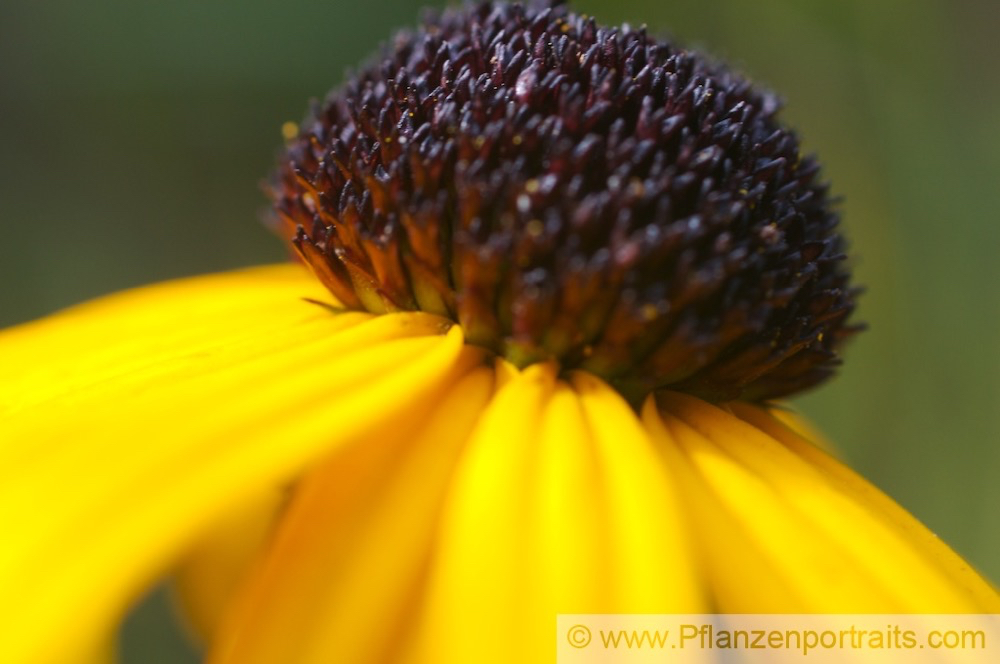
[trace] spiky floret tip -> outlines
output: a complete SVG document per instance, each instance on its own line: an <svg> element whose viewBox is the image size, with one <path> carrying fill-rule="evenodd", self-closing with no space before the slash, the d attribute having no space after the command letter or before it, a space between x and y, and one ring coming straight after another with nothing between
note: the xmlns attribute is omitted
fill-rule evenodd
<svg viewBox="0 0 1000 664"><path fill-rule="evenodd" d="M801 155L797 135L779 123L777 98L696 54L650 37L644 28L606 28L555 3L543 7L485 2L429 16L420 31L399 33L376 59L317 105L287 146L272 188L277 228L346 307L373 311L426 310L460 322L470 342L490 349L520 365L548 358L597 373L632 394L667 386L716 399L777 397L813 385L831 374L841 342L858 328L846 324L854 305L836 214L814 158Z"/></svg>

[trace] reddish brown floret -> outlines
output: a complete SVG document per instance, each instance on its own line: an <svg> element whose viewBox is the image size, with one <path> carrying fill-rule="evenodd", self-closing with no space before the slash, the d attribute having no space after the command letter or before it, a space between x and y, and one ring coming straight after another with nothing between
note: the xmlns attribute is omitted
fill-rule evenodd
<svg viewBox="0 0 1000 664"><path fill-rule="evenodd" d="M450 317L462 325L469 340L521 364L554 357L564 367L590 369L631 395L666 386L715 399L776 397L811 386L828 376L837 362L836 350L855 329L845 323L854 305L835 214L815 160L800 155L797 135L777 122L778 99L698 55L647 36L645 29L605 28L560 6L537 7L486 2L430 17L420 31L398 35L377 60L317 104L288 149L272 188L278 228L344 306L377 312L420 309Z"/></svg>

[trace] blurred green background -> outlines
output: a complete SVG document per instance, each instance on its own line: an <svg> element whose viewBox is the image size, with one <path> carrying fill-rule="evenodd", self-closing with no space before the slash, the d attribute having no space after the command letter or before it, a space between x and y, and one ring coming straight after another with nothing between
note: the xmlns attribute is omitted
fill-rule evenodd
<svg viewBox="0 0 1000 664"><path fill-rule="evenodd" d="M821 154L835 191L841 194L859 282L869 286L858 316L872 326L850 346L840 378L798 401L859 468L995 580L1000 580L1000 300L995 289L1000 283L1000 67L1000 8L987 0L579 0L574 6L606 23L640 23L721 57L787 98L786 120L802 132L807 149ZM159 279L283 259L284 250L257 221L265 202L257 184L271 166L283 121L300 119L309 97L321 96L395 27L415 24L421 3L410 0L367 2L333 0L137 2L133 0L3 0L0 11L0 324L16 323L98 294ZM131 616L123 641L125 661L152 663L191 661L163 618L163 596L155 595Z"/></svg>

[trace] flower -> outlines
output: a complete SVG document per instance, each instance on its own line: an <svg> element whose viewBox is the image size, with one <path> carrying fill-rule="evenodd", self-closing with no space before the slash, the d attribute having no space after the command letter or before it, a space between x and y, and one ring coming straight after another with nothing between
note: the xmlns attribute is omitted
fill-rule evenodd
<svg viewBox="0 0 1000 664"><path fill-rule="evenodd" d="M292 137L271 188L278 228L319 280L292 264L178 281L121 293L0 333L0 469L0 507L7 540L0 552L0 588L6 601L0 661L62 663L100 646L129 602L162 575L174 571L186 607L208 642L210 661L550 661L556 613L843 612L998 612L997 592L904 510L813 443L800 424L769 401L827 378L846 337L854 301L832 210L815 161L800 156L796 136L777 122L777 101L712 63L630 29L608 30L564 9L486 3L436 16L421 33L399 36L383 57L333 94Z"/></svg>

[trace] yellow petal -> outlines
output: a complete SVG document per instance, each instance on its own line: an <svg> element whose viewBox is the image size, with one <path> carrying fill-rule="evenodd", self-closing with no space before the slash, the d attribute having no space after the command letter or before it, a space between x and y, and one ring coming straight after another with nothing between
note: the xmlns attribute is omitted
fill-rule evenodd
<svg viewBox="0 0 1000 664"><path fill-rule="evenodd" d="M209 331L221 327L230 343L254 339L276 329L287 328L289 319L298 320L319 306L304 307L304 297L328 303L330 297L301 266L290 264L240 270L221 274L172 281L118 293L72 307L59 314L0 331L0 364L4 369L4 379L0 384L0 415L43 399L72 394L78 389L99 387L103 380L124 376L130 373L155 370L158 363L178 363L189 357L193 360L217 346ZM357 322L362 314L351 314L346 320Z"/></svg>
<svg viewBox="0 0 1000 664"><path fill-rule="evenodd" d="M865 507L868 512L899 533L911 546L935 563L941 571L973 598L983 612L1000 613L1000 593L945 543L918 520L883 492L845 465L804 438L800 419L790 419L787 413L776 414L772 417L770 413L748 404L732 404L734 414L777 440L817 468L838 490Z"/></svg>
<svg viewBox="0 0 1000 664"><path fill-rule="evenodd" d="M0 596L11 599L0 610L0 662L64 662L103 636L125 606L209 524L244 500L291 479L326 452L380 434L388 421L433 405L461 358L464 340L456 327L445 335L442 319L420 314L382 316L338 314L300 299L316 290L284 269L264 269L134 291L2 334L0 344L14 368L3 392L5 410L0 420L0 513L6 541L0 551ZM45 358L47 348L64 363L61 369L25 358Z"/></svg>
<svg viewBox="0 0 1000 664"><path fill-rule="evenodd" d="M712 521L700 524L702 530L712 530L710 534L701 533L706 548L724 544L731 555L739 555L741 560L711 555L704 560L710 565L706 571L713 584L716 608L721 612L749 611L756 612L863 611L867 608L853 604L856 599L870 597L873 580L858 574L841 560L841 553L814 528L812 523L776 494L766 483L696 430L669 414L661 414L664 426L706 487L706 492L715 496L724 512L732 516L721 523ZM776 595L769 595L767 580L779 580ZM716 528L735 528L725 534L729 542L721 542ZM742 553L751 551L750 559L743 561ZM746 548L734 548L738 542Z"/></svg>
<svg viewBox="0 0 1000 664"><path fill-rule="evenodd" d="M785 611L860 612L974 612L982 609L975 598L927 556L924 547L916 546L903 530L878 517L876 509L841 488L811 462L764 433L723 410L691 397L671 393L660 397L666 425L719 498L735 514L768 557L777 561L776 567L792 575L803 603ZM734 593L745 592L745 587L728 589Z"/></svg>
<svg viewBox="0 0 1000 664"><path fill-rule="evenodd" d="M419 591L443 497L457 457L492 391L493 371L477 369L459 381L430 411L395 421L387 433L336 455L305 477L283 518L275 543L241 595L213 649L211 661L245 664L283 662L307 663L388 661L412 617L409 604Z"/></svg>
<svg viewBox="0 0 1000 664"><path fill-rule="evenodd" d="M596 488L601 485L602 477L598 450L594 442L579 397L569 385L559 381L541 415L531 478L525 478L523 487L532 503L523 528L532 545L527 575L518 581L534 591L532 605L548 607L553 612L600 612L607 609L614 597L613 587L603 579L583 582L610 570L613 558L613 547L607 536L610 527L608 510Z"/></svg>
<svg viewBox="0 0 1000 664"><path fill-rule="evenodd" d="M680 500L676 480L657 453L654 443L631 408L613 389L592 375L580 372L573 374L573 384L579 395L598 450L598 461L602 474L602 499L612 524L607 534L615 553L606 581L616 592L615 604L605 609L605 613L699 613L707 608L699 580L694 573L692 539Z"/></svg>
<svg viewBox="0 0 1000 664"><path fill-rule="evenodd" d="M546 616L543 627L534 624L539 608L532 603L531 585L524 580L532 577L533 552L524 531L531 520L533 469L543 411L555 387L555 371L551 365L534 365L522 373L511 376L483 414L458 465L444 507L422 607L414 614L414 644L400 661L445 664L469 662L551 661L554 650L544 649L545 659L530 655L540 644L552 645L554 616ZM495 635L510 635L497 644Z"/></svg>
<svg viewBox="0 0 1000 664"><path fill-rule="evenodd" d="M275 487L240 504L235 511L212 523L192 548L184 553L184 557L172 573L172 589L188 629L200 643L207 644L216 632L235 594L270 539L276 522L288 497L291 487Z"/></svg>
<svg viewBox="0 0 1000 664"><path fill-rule="evenodd" d="M691 532L697 560L699 564L696 575L703 580L714 599L712 612L757 613L780 612L802 604L793 579L781 566L777 558L768 556L736 512L731 511L709 483L703 479L699 470L685 452L685 448L668 429L657 409L655 399L649 397L642 412L644 426L677 480ZM734 557L734 552L738 552L738 565Z"/></svg>
<svg viewBox="0 0 1000 664"><path fill-rule="evenodd" d="M448 498L412 649L404 662L551 662L555 655L555 624L557 613L659 612L700 611L704 608L692 570L688 542L670 480L647 436L626 403L602 382L579 374L570 385L556 380L554 366L536 365L510 378L484 414L459 465Z"/></svg>
<svg viewBox="0 0 1000 664"><path fill-rule="evenodd" d="M89 657L76 657L72 660L73 664L114 664L118 661L117 650L117 645L114 639L108 638L95 649Z"/></svg>
<svg viewBox="0 0 1000 664"><path fill-rule="evenodd" d="M747 410L764 413L770 416L767 420L779 422L805 440L812 447L817 447L834 455L838 453L837 447L820 431L811 422L784 403L772 404L766 411L762 408L753 404L747 404L739 402L735 402L726 405L726 409L742 419L740 413Z"/></svg>

